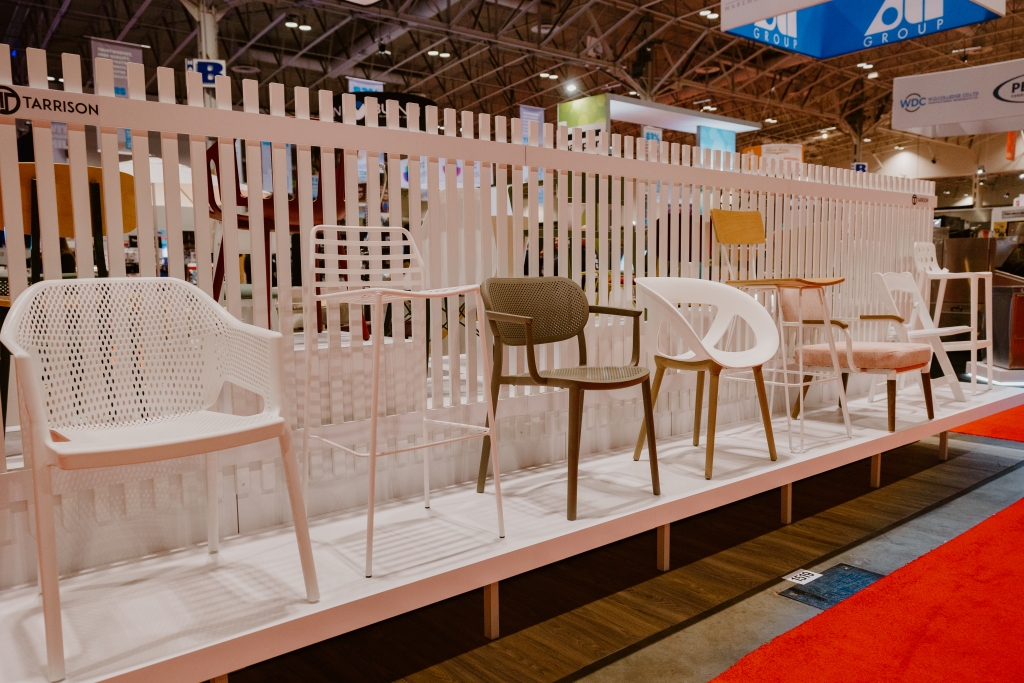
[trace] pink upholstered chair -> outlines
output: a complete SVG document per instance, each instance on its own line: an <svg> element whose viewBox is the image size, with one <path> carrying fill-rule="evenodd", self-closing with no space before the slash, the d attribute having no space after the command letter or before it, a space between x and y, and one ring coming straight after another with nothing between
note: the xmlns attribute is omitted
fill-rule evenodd
<svg viewBox="0 0 1024 683"><path fill-rule="evenodd" d="M846 346L839 345L838 361L843 371L844 386L850 372L884 375L887 383L888 431L895 432L895 408L897 381L899 374L919 371L929 420L934 418L934 409L931 389L930 370L933 349L930 344L907 342L903 318L897 315L884 314L880 315L861 315L860 320L888 321L895 330L899 342L880 341L876 342L851 340L847 323L832 319L832 326L841 330ZM802 360L805 367L832 367L833 362L828 342L800 346L795 351L796 361ZM783 298L783 309L787 304Z"/></svg>

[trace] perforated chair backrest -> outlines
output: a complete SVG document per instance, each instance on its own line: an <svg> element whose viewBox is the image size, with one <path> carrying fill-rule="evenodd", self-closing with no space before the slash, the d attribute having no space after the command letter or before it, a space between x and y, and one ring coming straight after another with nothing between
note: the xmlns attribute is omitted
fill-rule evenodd
<svg viewBox="0 0 1024 683"><path fill-rule="evenodd" d="M939 273L948 272L948 269L940 267L937 260L935 245L933 242L914 242L914 262L918 273Z"/></svg>
<svg viewBox="0 0 1024 683"><path fill-rule="evenodd" d="M636 279L638 305L647 308L651 321L659 326L653 338L661 340L661 328L666 327L681 338L684 344L694 355L696 361L711 359L729 367L748 367L762 364L774 356L779 346L779 336L775 323L767 310L748 294L726 284L692 278L644 277ZM728 332L733 321L737 317L744 321L755 335L754 347L737 352L714 348ZM692 305L715 306L717 310L714 319L702 338L683 315L683 309ZM659 353L672 354L659 348Z"/></svg>
<svg viewBox="0 0 1024 683"><path fill-rule="evenodd" d="M319 225L313 228L309 241L309 255L313 281L321 293L375 287L384 287L418 292L424 288L425 269L419 251L408 230L396 227Z"/></svg>
<svg viewBox="0 0 1024 683"><path fill-rule="evenodd" d="M118 426L206 409L215 401L223 383L231 349L231 334L224 310L194 285L172 278L107 278L86 280L46 281L33 285L16 300L4 324L0 339L15 356L28 357L43 387L42 396L50 427Z"/></svg>
<svg viewBox="0 0 1024 683"><path fill-rule="evenodd" d="M480 287L486 310L532 318L533 341L537 344L552 343L569 339L578 335L586 326L589 316L589 304L581 287L568 278L548 276L544 277L505 278L488 278ZM525 329L520 325L498 322L497 329L502 342L511 346L520 346L526 344Z"/></svg>

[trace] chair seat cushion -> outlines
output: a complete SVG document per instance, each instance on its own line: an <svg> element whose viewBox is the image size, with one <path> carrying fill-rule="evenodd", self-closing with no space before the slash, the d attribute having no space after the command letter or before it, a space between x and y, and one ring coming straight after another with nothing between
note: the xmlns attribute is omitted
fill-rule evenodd
<svg viewBox="0 0 1024 683"><path fill-rule="evenodd" d="M852 342L853 360L859 369L878 369L899 370L917 368L931 362L932 347L926 344L894 342ZM798 348L795 353L797 362L802 356L804 365L831 367L832 363L828 343L821 343ZM840 368L848 368L848 360L845 345L837 342L836 347Z"/></svg>

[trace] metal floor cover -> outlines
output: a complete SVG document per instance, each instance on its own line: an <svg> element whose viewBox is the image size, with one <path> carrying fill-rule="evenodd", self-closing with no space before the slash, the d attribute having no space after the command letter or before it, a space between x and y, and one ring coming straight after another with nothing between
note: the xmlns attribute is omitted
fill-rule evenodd
<svg viewBox="0 0 1024 683"><path fill-rule="evenodd" d="M883 575L846 564L840 563L824 571L821 577L805 585L794 585L778 594L823 610L830 608L881 578Z"/></svg>

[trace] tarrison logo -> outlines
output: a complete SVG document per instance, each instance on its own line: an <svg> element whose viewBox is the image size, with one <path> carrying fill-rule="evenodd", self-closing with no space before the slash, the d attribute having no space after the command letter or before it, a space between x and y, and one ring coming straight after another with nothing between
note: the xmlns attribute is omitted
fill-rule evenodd
<svg viewBox="0 0 1024 683"><path fill-rule="evenodd" d="M11 87L0 85L0 115L11 115L19 110L21 103L21 98Z"/></svg>
<svg viewBox="0 0 1024 683"><path fill-rule="evenodd" d="M864 47L873 46L876 35L881 43L888 43L891 38L903 40L910 36L912 25L918 35L939 31L944 22L944 0L884 0L871 23L864 34Z"/></svg>
<svg viewBox="0 0 1024 683"><path fill-rule="evenodd" d="M917 93L913 93L900 100L900 107L905 111L912 113L927 105L927 98Z"/></svg>
<svg viewBox="0 0 1024 683"><path fill-rule="evenodd" d="M797 44L797 13L796 11L759 21L754 23L754 38L775 45L791 49L795 48Z"/></svg>

